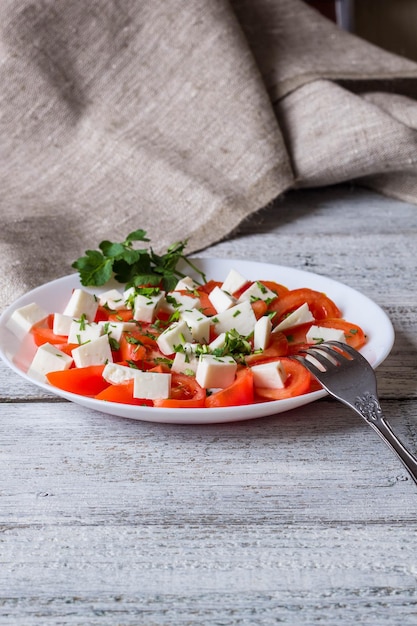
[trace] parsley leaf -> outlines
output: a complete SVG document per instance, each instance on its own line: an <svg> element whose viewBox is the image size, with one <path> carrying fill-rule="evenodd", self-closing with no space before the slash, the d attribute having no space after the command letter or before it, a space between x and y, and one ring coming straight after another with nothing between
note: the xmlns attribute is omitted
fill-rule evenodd
<svg viewBox="0 0 417 626"><path fill-rule="evenodd" d="M117 281L128 285L137 286L142 285L161 286L167 291L171 291L175 286L179 278L186 276L176 268L180 260L184 261L206 282L204 274L185 256L184 252L187 242L183 241L171 245L164 254L158 255L151 249L134 247L135 242L149 242L145 230L139 229L129 233L123 242L117 243L105 240L100 243L97 250L87 250L84 256L77 259L71 266L79 271L81 284L85 286L101 286L107 283L113 275Z"/></svg>

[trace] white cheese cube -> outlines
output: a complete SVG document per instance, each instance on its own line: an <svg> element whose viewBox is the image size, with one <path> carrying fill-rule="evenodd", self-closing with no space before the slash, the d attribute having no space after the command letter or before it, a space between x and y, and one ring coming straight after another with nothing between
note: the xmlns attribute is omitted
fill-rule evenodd
<svg viewBox="0 0 417 626"><path fill-rule="evenodd" d="M171 373L159 373L146 371L146 372L135 370L134 377L134 386L133 397L141 399L165 399L170 397L171 383Z"/></svg>
<svg viewBox="0 0 417 626"><path fill-rule="evenodd" d="M306 339L307 343L315 344L320 343L324 341L336 341L346 343L346 338L344 332L340 329L321 327L317 325L312 325L306 334Z"/></svg>
<svg viewBox="0 0 417 626"><path fill-rule="evenodd" d="M240 335L247 336L253 332L257 320L250 303L251 302L245 301L230 308L223 312L218 314L211 319L215 326L216 335L235 329Z"/></svg>
<svg viewBox="0 0 417 626"><path fill-rule="evenodd" d="M170 292L166 295L166 299L163 304L163 310L170 312L188 310L199 308L201 304L200 299L191 295L187 295L179 292Z"/></svg>
<svg viewBox="0 0 417 626"><path fill-rule="evenodd" d="M213 306L217 312L222 312L230 308L236 304L236 299L224 290L217 286L208 294L208 298Z"/></svg>
<svg viewBox="0 0 417 626"><path fill-rule="evenodd" d="M176 285L175 287L175 291L192 291L197 290L199 286L191 277L187 276L185 277L180 279Z"/></svg>
<svg viewBox="0 0 417 626"><path fill-rule="evenodd" d="M153 322L160 306L164 302L165 294L163 291L154 295L145 295L139 294L135 296L133 311L133 319L137 321L141 321L149 323Z"/></svg>
<svg viewBox="0 0 417 626"><path fill-rule="evenodd" d="M223 332L211 342L210 342L208 346L210 351L215 351L213 350L221 349L225 346L226 338L226 334L227 333Z"/></svg>
<svg viewBox="0 0 417 626"><path fill-rule="evenodd" d="M226 277L226 278L221 287L222 289L230 294L233 294L247 284L248 280L238 272L232 268Z"/></svg>
<svg viewBox="0 0 417 626"><path fill-rule="evenodd" d="M251 302L255 300L271 301L276 298L276 293L275 293L260 282L258 281L253 283L241 295L238 300L239 303L245 300L249 300Z"/></svg>
<svg viewBox="0 0 417 626"><path fill-rule="evenodd" d="M116 341L119 342L122 336L123 332L133 330L137 328L137 324L133 322L121 322L105 321L101 321L97 323L102 329L102 334L106 334Z"/></svg>
<svg viewBox="0 0 417 626"><path fill-rule="evenodd" d="M70 316L59 313L54 313L53 322L53 332L58 335L68 336L70 332L71 325L74 319Z"/></svg>
<svg viewBox="0 0 417 626"><path fill-rule="evenodd" d="M281 361L273 361L252 366L251 369L253 374L254 386L261 388L284 388L286 377L286 371Z"/></svg>
<svg viewBox="0 0 417 626"><path fill-rule="evenodd" d="M54 371L61 371L69 369L72 364L73 360L70 356L55 347L51 344L45 343L38 348L28 370L28 375L42 382L47 382L46 375L47 374Z"/></svg>
<svg viewBox="0 0 417 626"><path fill-rule="evenodd" d="M180 320L180 321L172 323L169 327L160 334L157 340L158 347L164 355L172 355L175 351L175 347L179 345L183 345L187 342L192 342L193 338L190 330L187 324L184 320Z"/></svg>
<svg viewBox="0 0 417 626"><path fill-rule="evenodd" d="M309 322L314 321L314 317L308 307L307 303L301 304L301 306L291 313L285 318L274 328L272 332L276 332L280 331Z"/></svg>
<svg viewBox="0 0 417 626"><path fill-rule="evenodd" d="M113 361L109 340L107 335L102 335L96 340L87 342L72 350L72 354L76 367L84 367L92 365L99 365L108 363Z"/></svg>
<svg viewBox="0 0 417 626"><path fill-rule="evenodd" d="M103 330L102 326L97 323L93 322L90 323L83 320L73 320L70 327L70 331L68 335L68 343L81 344L89 341L93 341L99 338L103 334Z"/></svg>
<svg viewBox="0 0 417 626"><path fill-rule="evenodd" d="M190 350L186 350L183 352L176 352L171 368L173 372L181 373L185 373L187 374L191 373L195 375L197 368L199 359L196 357L194 352Z"/></svg>
<svg viewBox="0 0 417 626"><path fill-rule="evenodd" d="M207 343L209 339L211 322L210 318L206 316L197 309L193 309L191 310L186 310L181 313L181 319L185 321L188 327L190 328L193 340L200 343Z"/></svg>
<svg viewBox="0 0 417 626"><path fill-rule="evenodd" d="M108 308L112 310L117 310L125 308L125 303L124 294L116 289L111 289L99 295L99 305Z"/></svg>
<svg viewBox="0 0 417 626"><path fill-rule="evenodd" d="M31 329L36 323L38 323L47 317L48 313L41 307L35 303L31 303L15 310L7 322L7 327L17 338L22 339Z"/></svg>
<svg viewBox="0 0 417 626"><path fill-rule="evenodd" d="M254 350L265 350L268 346L272 329L272 324L271 319L267 316L262 316L256 321L254 328Z"/></svg>
<svg viewBox="0 0 417 626"><path fill-rule="evenodd" d="M196 372L196 379L200 386L204 388L226 388L234 382L237 368L237 363L231 356L221 357L216 357L213 355L205 354L200 356Z"/></svg>
<svg viewBox="0 0 417 626"><path fill-rule="evenodd" d="M107 363L104 368L102 376L108 383L116 385L125 383L132 379L133 379L134 375L137 370L133 368L115 363Z"/></svg>
<svg viewBox="0 0 417 626"><path fill-rule="evenodd" d="M62 314L72 317L74 319L78 319L85 316L88 321L93 321L97 311L99 302L96 296L82 289L74 289L70 299L67 304Z"/></svg>
<svg viewBox="0 0 417 626"><path fill-rule="evenodd" d="M131 287L125 290L124 289L123 296L124 304L126 308L133 308L133 304L135 296L136 291L134 287Z"/></svg>

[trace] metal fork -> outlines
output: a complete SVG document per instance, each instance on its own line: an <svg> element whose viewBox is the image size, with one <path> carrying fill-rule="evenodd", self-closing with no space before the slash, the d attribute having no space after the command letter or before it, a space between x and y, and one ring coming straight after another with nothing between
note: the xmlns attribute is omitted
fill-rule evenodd
<svg viewBox="0 0 417 626"><path fill-rule="evenodd" d="M333 341L328 341L316 345L302 351L305 356L294 356L294 358L301 362L318 381L329 394L349 407L365 419L368 424L373 428L387 445L396 453L414 481L417 485L417 458L410 453L394 433L382 412L377 394L377 384L374 370L365 358L356 350L344 343Z"/></svg>

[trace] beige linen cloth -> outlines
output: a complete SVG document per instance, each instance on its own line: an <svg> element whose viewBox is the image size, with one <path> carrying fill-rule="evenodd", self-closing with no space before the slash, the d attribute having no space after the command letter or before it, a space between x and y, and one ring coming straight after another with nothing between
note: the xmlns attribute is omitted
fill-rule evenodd
<svg viewBox="0 0 417 626"><path fill-rule="evenodd" d="M351 180L417 204L417 64L383 51L339 29L300 0L1 0L0 4L0 204L1 309L26 290L72 271L71 262L105 238L120 242L132 229L145 228L159 252L172 242L188 238L188 252L199 250L226 236L245 218L291 188L328 185Z"/></svg>

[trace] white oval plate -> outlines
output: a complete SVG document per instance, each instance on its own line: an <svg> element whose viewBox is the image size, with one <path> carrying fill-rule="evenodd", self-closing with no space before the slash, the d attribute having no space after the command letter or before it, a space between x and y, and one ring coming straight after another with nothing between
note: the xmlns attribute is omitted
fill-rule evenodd
<svg viewBox="0 0 417 626"><path fill-rule="evenodd" d="M48 283L29 292L14 302L0 317L0 356L12 370L40 388L83 406L109 414L132 419L154 422L184 424L204 424L245 420L281 413L312 402L327 394L323 390L288 399L274 401L245 406L218 408L198 408L182 409L149 407L112 403L62 391L27 375L27 370L36 350L34 343L30 334L21 343L7 328L7 322L14 310L34 301L48 312L62 312L74 288L80 287L78 274L72 274ZM291 288L307 287L327 294L340 308L345 319L362 327L369 339L361 351L374 368L381 364L390 352L394 341L394 332L391 322L383 310L369 298L349 287L329 278L301 270L269 264L241 260L192 258L193 262L206 274L207 279L224 280L229 270L233 268L250 280L274 280ZM100 288L88 289L96 294L110 288Z"/></svg>

